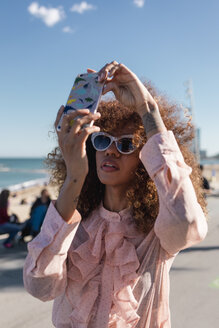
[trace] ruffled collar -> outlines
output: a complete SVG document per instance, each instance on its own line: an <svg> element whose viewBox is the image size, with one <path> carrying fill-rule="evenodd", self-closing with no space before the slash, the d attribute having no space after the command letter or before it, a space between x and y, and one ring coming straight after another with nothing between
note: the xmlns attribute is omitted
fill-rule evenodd
<svg viewBox="0 0 219 328"><path fill-rule="evenodd" d="M122 210L118 212L116 212L108 210L104 207L102 201L98 209L99 213L101 217L101 218L105 219L109 221L118 221L116 222L127 220L132 218L132 209L129 207Z"/></svg>

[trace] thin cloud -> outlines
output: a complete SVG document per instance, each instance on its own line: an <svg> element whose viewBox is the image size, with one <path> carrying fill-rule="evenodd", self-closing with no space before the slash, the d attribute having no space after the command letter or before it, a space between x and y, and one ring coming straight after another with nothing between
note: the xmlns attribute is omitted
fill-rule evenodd
<svg viewBox="0 0 219 328"><path fill-rule="evenodd" d="M41 19L48 27L52 27L53 26L65 18L65 13L62 7L54 8L48 8L44 6L38 6L40 5L36 2L32 2L28 8L29 13L37 18Z"/></svg>
<svg viewBox="0 0 219 328"><path fill-rule="evenodd" d="M66 26L61 30L65 33L75 33L75 30L74 30L68 26Z"/></svg>
<svg viewBox="0 0 219 328"><path fill-rule="evenodd" d="M140 8L142 8L144 5L145 0L135 0L133 1L136 6Z"/></svg>
<svg viewBox="0 0 219 328"><path fill-rule="evenodd" d="M70 9L72 12L76 12L80 14L82 14L86 11L93 10L97 8L94 5L90 4L89 5L86 1L82 1L82 2L78 4L74 4Z"/></svg>

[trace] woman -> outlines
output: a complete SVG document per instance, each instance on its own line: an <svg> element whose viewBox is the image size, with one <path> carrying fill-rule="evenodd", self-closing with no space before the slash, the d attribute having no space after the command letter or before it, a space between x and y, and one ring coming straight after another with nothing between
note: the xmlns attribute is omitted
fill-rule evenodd
<svg viewBox="0 0 219 328"><path fill-rule="evenodd" d="M10 195L10 191L7 189L3 189L0 194L0 234L9 234L9 237L4 241L3 246L6 248L12 248L13 246L13 241L15 237L22 229L24 225L20 224L12 223L11 220L14 215L10 216L8 213L9 202L8 200Z"/></svg>
<svg viewBox="0 0 219 328"><path fill-rule="evenodd" d="M44 301L55 299L53 310L53 325L58 328L71 327L77 328L132 327L145 328L170 327L169 300L169 270L176 255L181 250L203 240L207 232L207 225L203 210L205 206L200 187L200 173L191 154L184 144L191 138L191 129L185 122L177 124L174 107L169 105L161 97L156 101L134 73L122 64L113 62L104 66L99 73L99 80L105 83L103 94L113 90L117 100L99 105L100 113L92 114L85 110L80 110L65 117L58 135L59 146L49 157L53 168L54 178L60 185L60 191L57 201L51 204L39 235L29 245L29 250L24 269L24 280L26 289L34 296ZM172 131L167 131L166 126L180 134L178 140L188 163L193 167L194 171L185 163ZM59 122L63 110L61 106L55 125ZM92 122L96 123L91 127L81 128L84 124ZM194 188L189 177L193 174ZM160 115L159 106L162 112L163 120ZM73 119L80 114L80 119ZM68 124L73 120L73 125Z"/></svg>

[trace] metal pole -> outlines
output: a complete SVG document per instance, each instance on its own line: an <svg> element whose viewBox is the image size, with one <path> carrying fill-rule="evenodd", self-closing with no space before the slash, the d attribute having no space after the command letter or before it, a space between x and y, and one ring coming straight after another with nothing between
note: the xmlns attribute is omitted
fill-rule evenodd
<svg viewBox="0 0 219 328"><path fill-rule="evenodd" d="M197 161L200 162L200 152L198 140L198 133L195 121L194 101L193 94L192 79L191 81L191 79L187 81L186 82L187 89L186 90L187 96L189 99L190 104L189 109L192 117L192 121L194 126L194 148L193 150L195 154Z"/></svg>

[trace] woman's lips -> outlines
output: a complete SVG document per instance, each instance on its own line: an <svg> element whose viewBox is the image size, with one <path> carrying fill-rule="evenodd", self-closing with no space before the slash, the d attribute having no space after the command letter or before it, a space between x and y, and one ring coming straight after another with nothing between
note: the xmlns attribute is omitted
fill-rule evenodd
<svg viewBox="0 0 219 328"><path fill-rule="evenodd" d="M119 166L115 162L110 160L111 161L107 160L108 161L104 160L101 165L101 169L106 172L112 172L117 171L119 170Z"/></svg>

